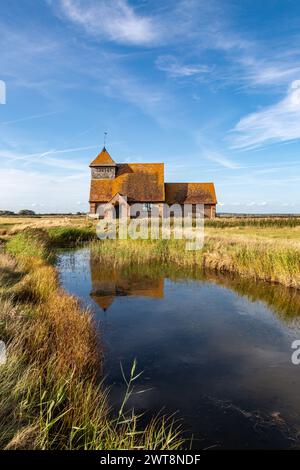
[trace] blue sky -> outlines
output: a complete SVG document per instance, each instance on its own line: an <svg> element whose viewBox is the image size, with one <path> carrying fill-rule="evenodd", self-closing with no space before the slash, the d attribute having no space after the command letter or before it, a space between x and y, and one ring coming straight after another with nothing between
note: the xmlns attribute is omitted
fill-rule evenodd
<svg viewBox="0 0 300 470"><path fill-rule="evenodd" d="M296 0L209 0L113 0L11 0L1 3L0 28L0 79L6 83L6 105L0 104L0 209L18 210L28 208L40 212L87 211L90 175L88 165L102 147L104 131L108 131L107 147L116 162L165 162L165 181L215 181L220 212L300 212L300 2Z"/></svg>

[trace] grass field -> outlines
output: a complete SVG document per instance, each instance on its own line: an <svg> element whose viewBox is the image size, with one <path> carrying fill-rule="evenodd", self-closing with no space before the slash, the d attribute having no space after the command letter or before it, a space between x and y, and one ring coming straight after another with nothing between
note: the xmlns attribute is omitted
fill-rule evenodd
<svg viewBox="0 0 300 470"><path fill-rule="evenodd" d="M295 227L283 226L276 227L276 226L271 227L267 227L239 226L228 228L220 228L206 227L206 233L208 236L211 235L224 236L222 237L231 238L242 239L243 237L248 238L255 239L286 240L293 240L300 243L300 225Z"/></svg>
<svg viewBox="0 0 300 470"><path fill-rule="evenodd" d="M261 218L250 217L244 218L239 217L235 218L218 218L205 221L205 228L208 235L212 234L217 235L221 234L228 237L233 236L242 236L264 238L283 238L299 240L300 236L300 215L299 217ZM94 227L97 222L82 216L61 216L56 216L24 217L18 216L0 217L0 236L2 230L5 234L14 233L27 227L36 228L67 227Z"/></svg>
<svg viewBox="0 0 300 470"><path fill-rule="evenodd" d="M39 228L62 227L80 227L84 226L87 227L92 225L91 221L86 219L86 217L82 216L41 216L37 217L15 216L6 216L0 217L0 235L5 236L6 235L15 233L26 228Z"/></svg>

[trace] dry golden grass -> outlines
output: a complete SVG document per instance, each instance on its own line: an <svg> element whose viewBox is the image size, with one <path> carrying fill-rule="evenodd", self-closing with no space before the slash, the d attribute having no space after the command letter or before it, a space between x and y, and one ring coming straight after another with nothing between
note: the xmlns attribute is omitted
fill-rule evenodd
<svg viewBox="0 0 300 470"><path fill-rule="evenodd" d="M242 239L255 240L269 240L275 242L279 240L284 241L291 242L300 243L300 226L292 227L249 227L245 227L219 228L206 227L205 232L207 236L214 236L221 237L229 239L244 240Z"/></svg>
<svg viewBox="0 0 300 470"><path fill-rule="evenodd" d="M9 217L0 217L0 226L1 234L8 234L12 235L26 228L30 228L34 229L37 228L46 229L54 227L85 227L91 225L92 221L85 216L49 216L29 217L25 217L11 216Z"/></svg>
<svg viewBox="0 0 300 470"><path fill-rule="evenodd" d="M256 279L283 284L288 287L300 288L300 248L299 244L295 242L263 240L243 239L232 239L220 237L211 237L207 239L203 252L203 266L221 272L229 272Z"/></svg>
<svg viewBox="0 0 300 470"><path fill-rule="evenodd" d="M89 311L83 311L79 305L77 299L68 295L60 289L48 295L47 299L39 305L35 319L31 323L28 333L27 340L27 350L34 355L39 350L39 358L42 364L48 362L50 357L54 364L55 372L57 376L64 377L71 370L80 376L88 371L91 374L99 369L100 362L99 352L97 348L97 344L96 331L93 324L92 317Z"/></svg>
<svg viewBox="0 0 300 470"><path fill-rule="evenodd" d="M11 256L7 256L9 255L0 252L0 284L4 286L5 286L6 282L10 282L12 273L16 273L18 264L17 265L17 261Z"/></svg>

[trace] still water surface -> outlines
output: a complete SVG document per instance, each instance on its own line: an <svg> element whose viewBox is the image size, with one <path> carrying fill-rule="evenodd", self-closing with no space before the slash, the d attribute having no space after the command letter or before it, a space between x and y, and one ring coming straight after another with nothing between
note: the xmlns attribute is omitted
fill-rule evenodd
<svg viewBox="0 0 300 470"><path fill-rule="evenodd" d="M153 266L116 269L102 264L86 249L64 252L59 255L58 266L62 284L67 291L79 297L85 305L90 306L98 322L99 334L104 345L106 384L111 386L111 401L114 406L120 405L125 389L119 363L129 373L133 360L137 358L139 371L144 371L137 384L136 391L148 389L145 393L133 395L130 403L136 410L147 412L149 417L161 410L170 414L176 411L187 433L194 436L194 447L198 449L213 446L217 448L289 448L295 446L295 437L300 428L300 367L291 363L291 343L300 337L300 293L280 287L183 269L176 270L167 266Z"/></svg>

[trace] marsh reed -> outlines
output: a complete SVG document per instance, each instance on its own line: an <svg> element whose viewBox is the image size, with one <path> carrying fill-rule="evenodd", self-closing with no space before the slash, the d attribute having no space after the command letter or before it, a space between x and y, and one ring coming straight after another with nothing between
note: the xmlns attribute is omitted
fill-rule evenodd
<svg viewBox="0 0 300 470"><path fill-rule="evenodd" d="M90 244L93 254L102 260L116 265L133 263L138 264L153 262L175 264L179 266L194 266L212 270L223 273L235 273L241 276L277 283L290 287L300 288L300 248L298 243L285 243L284 241L243 239L232 239L219 236L207 236L202 250L186 251L186 240L116 240L94 241Z"/></svg>

